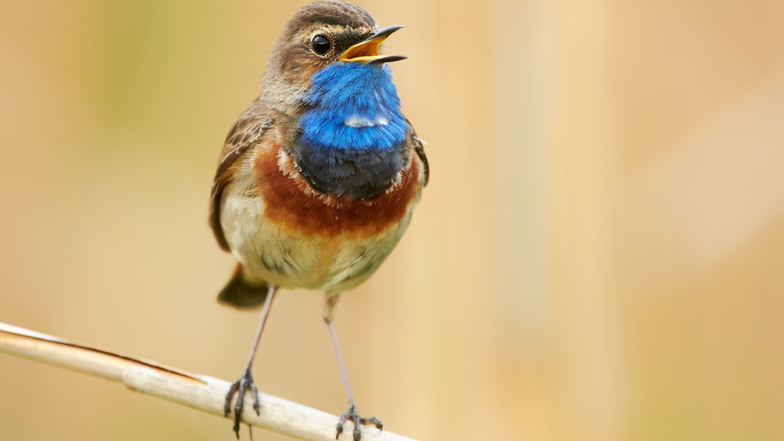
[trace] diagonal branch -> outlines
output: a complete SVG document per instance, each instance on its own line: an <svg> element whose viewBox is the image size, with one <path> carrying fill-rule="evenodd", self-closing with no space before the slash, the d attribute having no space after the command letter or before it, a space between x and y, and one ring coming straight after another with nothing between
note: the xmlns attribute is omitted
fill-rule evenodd
<svg viewBox="0 0 784 441"><path fill-rule="evenodd" d="M54 337L0 323L0 351L120 382L132 390L164 399L215 415L223 416L224 397L230 386L228 382L216 378L193 374L109 351L73 343ZM260 417L253 412L245 412L242 419L245 423L304 440L313 441L334 441L338 417L283 399L260 393L261 407ZM363 431L363 441L413 441L386 431L382 432L367 426ZM352 431L347 429L339 439L350 440ZM246 409L252 409L251 397L246 397Z"/></svg>

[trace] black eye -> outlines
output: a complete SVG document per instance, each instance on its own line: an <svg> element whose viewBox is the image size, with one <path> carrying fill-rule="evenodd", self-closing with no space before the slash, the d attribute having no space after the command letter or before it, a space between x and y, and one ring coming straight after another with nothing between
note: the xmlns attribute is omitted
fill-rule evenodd
<svg viewBox="0 0 784 441"><path fill-rule="evenodd" d="M312 46L313 50L316 54L323 55L330 51L331 47L330 41L323 35L316 35L312 41Z"/></svg>

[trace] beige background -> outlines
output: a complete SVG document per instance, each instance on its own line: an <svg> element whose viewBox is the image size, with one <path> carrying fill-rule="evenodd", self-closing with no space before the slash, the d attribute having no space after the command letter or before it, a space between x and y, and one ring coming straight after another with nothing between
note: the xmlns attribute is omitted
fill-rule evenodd
<svg viewBox="0 0 784 441"><path fill-rule="evenodd" d="M390 430L421 440L784 440L784 2L779 0L545 1L370 0L359 2L383 25L407 25L388 42L388 51L411 57L393 68L406 113L428 145L433 177L410 229L391 258L369 282L344 297L336 323L361 411L381 417ZM105 1L1 0L0 21L0 321L232 380L241 372L258 314L220 308L212 299L232 268L232 259L218 250L206 225L207 200L217 155L228 128L256 93L271 42L301 2ZM0 440L232 440L228 421L126 391L119 385L0 354ZM287 291L276 301L257 361L256 377L262 390L336 414L344 410L345 401L325 326L320 318L321 295ZM256 430L257 439L280 440L284 437Z"/></svg>

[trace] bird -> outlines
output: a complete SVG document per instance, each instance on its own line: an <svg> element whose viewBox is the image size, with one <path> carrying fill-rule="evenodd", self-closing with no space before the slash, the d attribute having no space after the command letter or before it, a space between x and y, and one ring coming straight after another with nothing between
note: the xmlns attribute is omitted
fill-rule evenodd
<svg viewBox="0 0 784 441"><path fill-rule="evenodd" d="M346 421L353 422L353 440L360 441L362 425L372 425L383 431L383 423L375 417L361 417L352 394L333 323L337 305L342 293L363 283L379 268L406 231L430 174L424 144L401 111L401 103L388 63L404 60L406 56L379 54L380 45L402 26L379 27L369 13L354 4L338 0L323 0L301 7L284 26L268 57L259 95L240 116L230 131L221 151L210 197L209 224L221 249L232 254L237 261L233 274L218 295L218 302L241 310L262 307L247 364L239 380L232 384L225 397L224 416L234 413L233 429L238 439L245 394L252 395L254 412L260 413L259 394L252 375L253 360L274 298L279 289L306 289L325 293L322 317L330 334L348 402L348 410L340 416L336 429L338 438Z"/></svg>

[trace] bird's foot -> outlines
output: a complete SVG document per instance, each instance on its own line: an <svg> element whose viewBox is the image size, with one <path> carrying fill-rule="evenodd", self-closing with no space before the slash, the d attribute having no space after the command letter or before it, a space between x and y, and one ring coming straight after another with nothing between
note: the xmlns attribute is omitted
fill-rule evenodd
<svg viewBox="0 0 784 441"><path fill-rule="evenodd" d="M250 392L253 397L253 408L258 416L260 413L260 406L258 390L253 381L252 373L249 367L237 382L233 383L225 397L224 412L224 416L227 417L231 414L231 404L233 396L237 393L237 399L234 406L234 421L233 430L239 440L239 434L241 418L244 407L244 400L246 392Z"/></svg>
<svg viewBox="0 0 784 441"><path fill-rule="evenodd" d="M359 415L355 405L352 403L346 413L342 414L337 425L337 431L336 440L343 431L343 426L346 420L350 420L354 423L353 438L354 441L361 441L361 434L360 425L374 424L379 430L383 430L383 423L375 417L364 418Z"/></svg>

